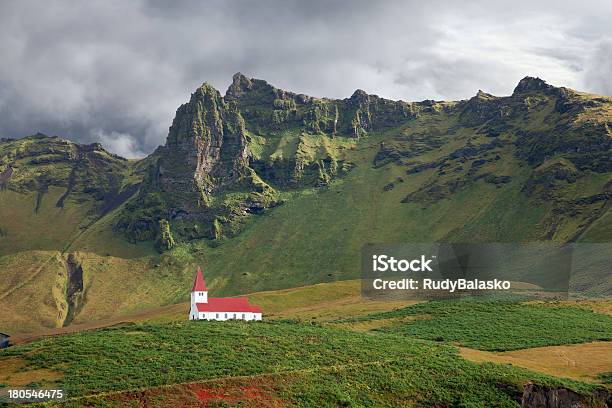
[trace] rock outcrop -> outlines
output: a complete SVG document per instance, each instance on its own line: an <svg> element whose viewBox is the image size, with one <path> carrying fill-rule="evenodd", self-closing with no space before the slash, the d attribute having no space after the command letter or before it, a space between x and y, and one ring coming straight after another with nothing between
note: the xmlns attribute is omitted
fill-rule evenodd
<svg viewBox="0 0 612 408"><path fill-rule="evenodd" d="M543 80L539 78L527 76L521 79L513 91L513 95L516 95L527 92L534 92L548 91L554 89L554 87L548 84Z"/></svg>
<svg viewBox="0 0 612 408"><path fill-rule="evenodd" d="M213 192L236 184L248 179L252 172L248 168L249 152L246 139L243 119L235 106L226 103L217 90L205 83L192 96L190 101L179 108L168 134L166 145L160 152L157 177L161 190L168 195L169 204L178 212L183 211L188 215L208 206L209 197Z"/></svg>
<svg viewBox="0 0 612 408"><path fill-rule="evenodd" d="M389 100L368 94L362 90L356 90L350 98L342 99L315 98L278 89L264 81L256 79L250 79L237 72L226 93L225 101L235 101L247 123L247 128L256 133L285 128L297 128L307 133L360 138L373 131L379 131L399 124L418 115L418 111L431 110L433 105L429 102L415 103Z"/></svg>
<svg viewBox="0 0 612 408"><path fill-rule="evenodd" d="M129 205L117 225L133 241L156 239L158 250L168 249L174 245L174 236L188 239L199 238L219 238L222 234L223 224L230 223L250 212L259 212L276 204L275 190L262 180L248 164L251 158L245 126L245 122L232 96L227 102L216 89L205 83L192 94L189 102L179 107L168 134L166 144L156 151L157 160L149 167L148 173L137 199ZM236 98L253 85L250 81L237 74L230 91ZM232 193L238 196L233 200L218 200Z"/></svg>
<svg viewBox="0 0 612 408"><path fill-rule="evenodd" d="M553 388L535 384L529 384L525 387L521 402L521 408L607 408L612 401L609 392L603 389L598 390L590 395L583 395L569 389L561 387L557 388Z"/></svg>

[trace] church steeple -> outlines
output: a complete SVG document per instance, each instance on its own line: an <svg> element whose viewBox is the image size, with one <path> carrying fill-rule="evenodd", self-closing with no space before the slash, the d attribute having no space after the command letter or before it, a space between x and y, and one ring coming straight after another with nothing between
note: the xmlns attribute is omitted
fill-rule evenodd
<svg viewBox="0 0 612 408"><path fill-rule="evenodd" d="M208 290L205 283L202 272L201 267L198 266L196 275L191 293L192 304L194 305L198 303L208 303L208 295L207 297Z"/></svg>
<svg viewBox="0 0 612 408"><path fill-rule="evenodd" d="M207 291L207 289L203 276L202 271L200 266L198 266L196 277L194 283L192 290L192 292L197 291Z"/></svg>

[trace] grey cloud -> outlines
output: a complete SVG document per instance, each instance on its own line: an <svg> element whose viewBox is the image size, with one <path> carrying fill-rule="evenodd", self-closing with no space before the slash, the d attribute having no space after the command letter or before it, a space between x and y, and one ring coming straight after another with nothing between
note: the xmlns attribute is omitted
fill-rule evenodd
<svg viewBox="0 0 612 408"><path fill-rule="evenodd" d="M612 95L612 80L611 76L612 70L612 37L599 42L588 63L588 67L586 73L586 83L589 88L605 95Z"/></svg>
<svg viewBox="0 0 612 408"><path fill-rule="evenodd" d="M605 38L612 38L612 29L607 23L612 15L612 3L603 1L581 2L564 1L514 2L464 1L419 2L415 1L240 1L95 1L85 2L19 0L0 2L0 137L19 137L39 131L83 142L99 141L117 153L135 157L149 152L163 142L176 109L200 83L207 80L223 92L236 71L267 80L276 86L317 96L348 97L357 87L387 98L410 100L469 98L479 89L498 94L510 94L520 77L537 74L553 83L610 95L610 48Z"/></svg>

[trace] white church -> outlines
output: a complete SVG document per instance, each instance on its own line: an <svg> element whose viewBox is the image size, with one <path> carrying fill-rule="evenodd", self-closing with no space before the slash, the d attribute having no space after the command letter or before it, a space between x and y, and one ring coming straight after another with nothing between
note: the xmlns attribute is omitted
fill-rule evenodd
<svg viewBox="0 0 612 408"><path fill-rule="evenodd" d="M191 294L191 306L189 316L189 320L215 320L219 321L232 320L262 321L262 309L257 306L251 305L246 297L218 298L208 297L208 291L203 277L201 268L199 266L197 272Z"/></svg>

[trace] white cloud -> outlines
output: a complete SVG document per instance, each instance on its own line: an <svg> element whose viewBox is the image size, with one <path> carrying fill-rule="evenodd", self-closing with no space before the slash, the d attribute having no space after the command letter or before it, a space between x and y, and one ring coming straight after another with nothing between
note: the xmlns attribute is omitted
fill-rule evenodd
<svg viewBox="0 0 612 408"><path fill-rule="evenodd" d="M130 135L116 132L106 133L101 130L94 130L93 133L104 147L109 151L125 158L141 158L147 155L143 151L139 150L136 140Z"/></svg>

